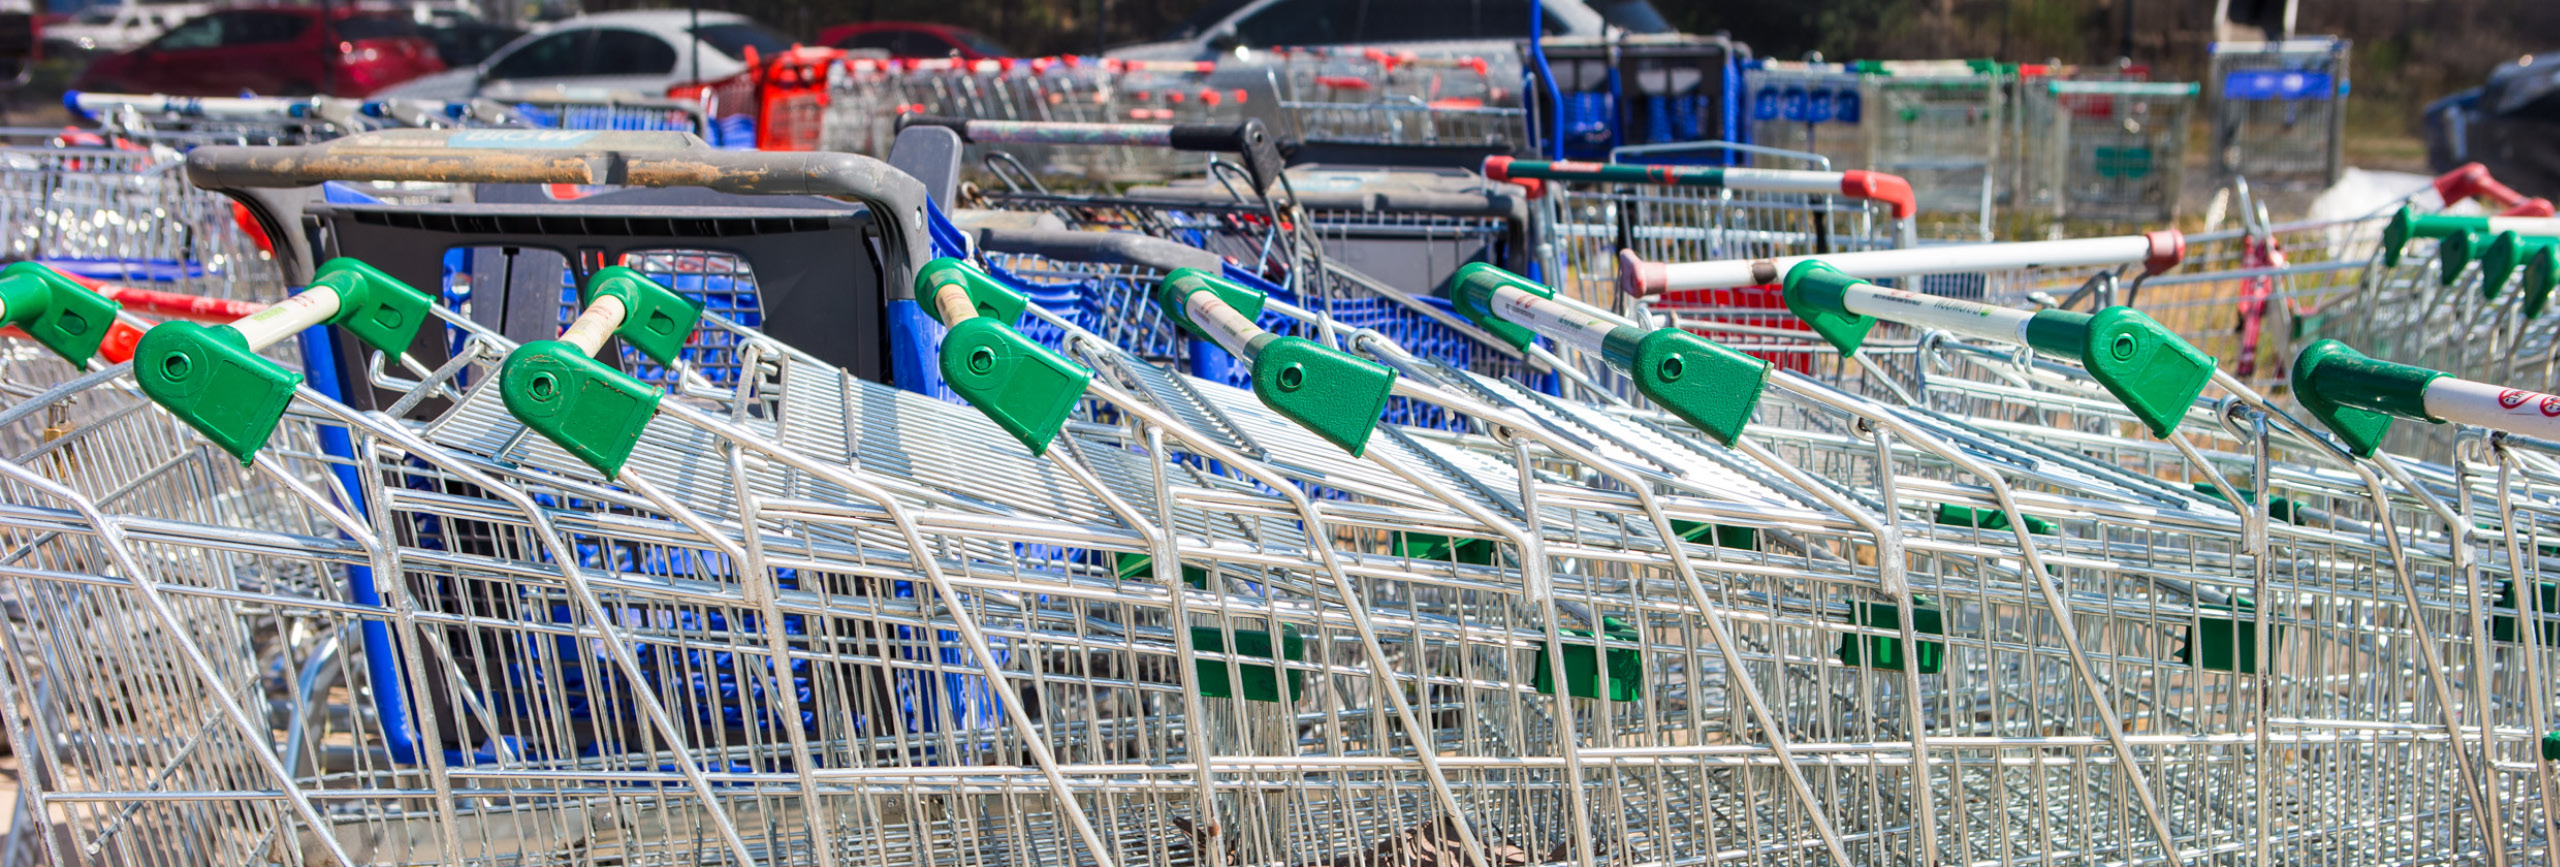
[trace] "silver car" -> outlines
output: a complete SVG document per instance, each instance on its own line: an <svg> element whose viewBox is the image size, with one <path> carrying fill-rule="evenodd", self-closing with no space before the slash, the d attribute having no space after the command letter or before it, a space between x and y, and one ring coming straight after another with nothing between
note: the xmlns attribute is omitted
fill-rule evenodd
<svg viewBox="0 0 2560 867"><path fill-rule="evenodd" d="M1164 40L1112 50L1106 56L1137 60L1251 59L1271 48L1361 46L1428 56L1469 56L1516 63L1516 43L1529 36L1530 0L1228 0L1210 5ZM1542 0L1540 14L1545 37L1595 39L1610 25L1635 34L1668 33L1672 29L1648 0Z"/></svg>

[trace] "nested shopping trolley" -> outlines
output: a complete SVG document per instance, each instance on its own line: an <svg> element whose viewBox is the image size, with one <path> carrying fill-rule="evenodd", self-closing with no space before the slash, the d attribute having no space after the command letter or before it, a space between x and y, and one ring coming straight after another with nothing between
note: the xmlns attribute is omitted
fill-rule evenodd
<svg viewBox="0 0 2560 867"><path fill-rule="evenodd" d="M2302 37L2269 42L2218 42L2210 46L2210 96L2215 169L2218 174L2248 177L2265 182L2301 182L2323 186L2334 182L2342 170L2345 108L2349 92L2349 40L2332 37Z"/></svg>
<svg viewBox="0 0 2560 867"><path fill-rule="evenodd" d="M2124 313L1940 311L1969 341L2025 343L2096 382L1988 379L2025 361L1981 365L1978 376L2088 425L2039 425L1981 402L1958 414L1840 390L1678 330L1639 324L1476 264L1440 293L1484 332L1567 343L1610 361L1660 410L1565 398L1436 362L1385 334L1335 326L1245 280L1178 267L1154 282L1157 315L1254 369L1251 392L1168 370L962 261L933 261L918 189L846 155L715 158L680 137L598 136L589 149L503 152L478 167L524 183L594 183L602 165L635 182L770 191L753 161L790 161L797 190L854 195L880 220L881 268L946 334L918 350L976 410L890 388L726 319L641 273L599 266L582 275L565 334L556 296L525 341L368 266L332 261L297 300L223 329L160 325L125 369L61 395L141 391L129 417L171 437L133 452L194 461L66 460L104 428L45 438L17 406L25 438L59 444L0 464L13 483L83 472L87 486L29 492L10 516L54 561L9 580L104 611L15 642L162 678L104 701L60 678L10 681L44 703L11 719L22 749L56 769L43 812L88 803L62 848L250 861L1232 863L1626 861L2342 860L2482 851L2481 816L2527 814L2480 787L2516 764L2467 762L2488 739L2452 720L2473 672L2406 645L2446 640L2450 574L2393 552L2435 549L2424 522L2315 488L2423 490L2429 476L2388 463L2278 464L2247 414L2225 435L2194 349ZM441 134L380 137L343 149L199 153L199 179L236 190L353 177L448 177L463 164ZM271 534L213 534L196 514L115 502L134 480L276 491ZM335 325L359 411L249 353L315 322ZM1900 310L1892 293L1801 265L1835 351L1857 352L1843 321ZM1380 424L1390 396L1474 420L1461 430ZM263 385L256 400L210 399L186 383L221 370ZM687 356L716 332L738 341L733 375ZM1056 335L1055 351L1011 326L1026 314ZM673 375L643 382L630 352ZM201 611L222 629L169 627Z"/></svg>

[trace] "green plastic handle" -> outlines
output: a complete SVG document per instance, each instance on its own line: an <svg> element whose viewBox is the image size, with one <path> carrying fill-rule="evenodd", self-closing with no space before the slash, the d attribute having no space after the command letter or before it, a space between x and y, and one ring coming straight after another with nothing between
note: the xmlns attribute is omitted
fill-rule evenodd
<svg viewBox="0 0 2560 867"><path fill-rule="evenodd" d="M209 326L175 319L150 328L137 342L133 361L135 380L147 397L246 465L263 446L287 409L303 376L251 351L241 333L228 325Z"/></svg>
<svg viewBox="0 0 2560 867"><path fill-rule="evenodd" d="M1487 263L1477 262L1463 266L1452 274L1445 291L1454 309L1474 324L1516 349L1526 349L1540 337L1533 329L1501 317L1494 310L1495 293L1501 288L1512 288L1549 299L1556 297L1553 289Z"/></svg>
<svg viewBox="0 0 2560 867"><path fill-rule="evenodd" d="M2560 239L2541 236L2524 236L2512 231L2500 232L2479 258L2482 272L2482 290L2485 299L2494 300L2510 278L2537 252L2560 244Z"/></svg>
<svg viewBox="0 0 2560 867"><path fill-rule="evenodd" d="M2059 310L2039 311L2027 324L2025 338L2032 349L2078 363L2158 437L2173 433L2215 372L2217 362L2150 317L2128 307L2116 306L2089 313ZM1844 303L1849 288L1868 283L1816 260L1807 260L1792 268L1782 282L1782 296L1790 310L1845 354L1854 354L1876 322L1873 317L1851 313Z"/></svg>
<svg viewBox="0 0 2560 867"><path fill-rule="evenodd" d="M1845 305L1845 293L1849 287L1869 282L1851 276L1820 260L1806 260L1791 268L1781 281L1782 300L1787 308L1845 356L1854 356L1878 321L1874 317L1850 312Z"/></svg>
<svg viewBox="0 0 2560 867"><path fill-rule="evenodd" d="M1303 338L1262 331L1246 337L1243 355L1249 356L1254 393L1266 406L1356 456L1362 455L1394 386L1395 370ZM1157 288L1156 299L1162 312L1195 335L1209 340L1216 337L1191 319L1187 310L1193 297L1205 295L1204 303L1225 305L1250 318L1258 317L1264 300L1261 292L1199 269L1183 268L1170 272Z"/></svg>
<svg viewBox="0 0 2560 867"><path fill-rule="evenodd" d="M2484 232L2466 231L2445 236L2438 245L2439 285L2448 286L2455 284L2468 265L2487 249L2491 238Z"/></svg>
<svg viewBox="0 0 2560 867"><path fill-rule="evenodd" d="M632 269L618 265L598 270L589 280L581 295L581 304L592 305L601 297L614 297L624 305L625 317L614 335L660 365L673 364L699 324L704 312L703 303L688 298Z"/></svg>
<svg viewBox="0 0 2560 867"><path fill-rule="evenodd" d="M2059 310L2040 310L2027 325L2028 343L2038 351L2075 361L2158 437L2166 438L2174 432L2215 372L2218 362L2149 316L2120 304L2089 313Z"/></svg>
<svg viewBox="0 0 2560 867"><path fill-rule="evenodd" d="M2291 378L2297 401L2349 446L2350 452L2359 457L2370 457L2380 446L2395 417L2442 423L2425 412L2424 395L2429 384L2447 373L2370 358L2339 341L2325 338L2310 345L2297 356Z"/></svg>
<svg viewBox="0 0 2560 867"><path fill-rule="evenodd" d="M2381 252L2384 264L2389 267L2400 266L2406 243L2417 238L2445 238L2467 232L2485 232L2489 226L2489 218L2474 216L2451 216L2436 214L2420 214L2405 206L2396 212L2384 229Z"/></svg>
<svg viewBox="0 0 2560 867"><path fill-rule="evenodd" d="M207 325L171 320L152 327L136 344L133 360L135 380L146 396L227 452L247 464L266 443L288 407L303 376L254 352L241 332L230 325ZM341 326L395 361L401 358L427 320L432 298L361 261L342 257L321 265L306 291L325 289L337 295L337 310L324 324Z"/></svg>
<svg viewBox="0 0 2560 867"><path fill-rule="evenodd" d="M554 340L526 343L510 353L502 365L499 384L501 397L511 416L611 479L617 477L658 408L662 393L626 374L591 358L573 344Z"/></svg>
<svg viewBox="0 0 2560 867"><path fill-rule="evenodd" d="M311 288L328 288L338 293L339 310L328 322L347 329L370 346L386 354L391 362L398 362L425 324L434 301L430 296L360 260L340 256L321 265L311 282Z"/></svg>
<svg viewBox="0 0 2560 867"><path fill-rule="evenodd" d="M5 324L16 327L76 367L85 370L109 331L121 306L47 266L23 260L0 268L0 306L5 306Z"/></svg>
<svg viewBox="0 0 2560 867"><path fill-rule="evenodd" d="M1602 337L1603 360L1629 375L1640 394L1728 446L1737 441L1755 412L1769 374L1770 364L1678 328L1649 329L1619 324ZM1494 303L1496 292L1507 287L1578 309L1579 302L1558 298L1550 288L1487 263L1470 263L1454 273L1446 290L1454 307L1472 321L1517 347L1525 348L1537 333L1500 315Z"/></svg>
<svg viewBox="0 0 2560 867"><path fill-rule="evenodd" d="M1092 376L1089 370L1022 335L1009 324L1019 320L1027 306L1027 297L963 261L944 257L926 265L918 274L916 290L927 313L950 328L941 345L938 364L946 385L1037 455L1042 454L1078 404ZM959 322L947 322L938 300L943 291L963 291L975 314Z"/></svg>
<svg viewBox="0 0 2560 867"><path fill-rule="evenodd" d="M940 324L948 327L955 324L945 320L942 309L934 302L945 286L956 286L967 294L977 315L1009 326L1019 322L1028 305L1028 296L1000 283L979 269L959 259L945 257L936 259L919 269L916 279L915 294L927 314Z"/></svg>
<svg viewBox="0 0 2560 867"><path fill-rule="evenodd" d="M2544 310L2556 280L2560 280L2560 245L2550 245L2531 252L2526 258L2522 287L2521 314L2528 320L2536 318Z"/></svg>

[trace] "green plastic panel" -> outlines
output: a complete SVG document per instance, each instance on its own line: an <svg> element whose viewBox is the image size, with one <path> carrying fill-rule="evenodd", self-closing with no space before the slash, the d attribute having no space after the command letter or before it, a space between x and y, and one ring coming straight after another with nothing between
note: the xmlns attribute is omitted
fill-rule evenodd
<svg viewBox="0 0 2560 867"><path fill-rule="evenodd" d="M1228 698L1237 695L1237 681L1241 681L1242 698L1252 701L1282 702L1280 668L1276 666L1235 663L1236 679L1229 678L1229 661L1201 659L1196 661L1196 689L1205 698ZM1272 637L1269 631L1236 629L1234 656L1273 659ZM1225 653L1224 635L1219 627L1197 626L1191 628L1195 653ZM1301 661L1304 653L1304 640L1294 628L1284 624L1281 629L1283 659L1290 661ZM1287 702L1294 703L1303 696L1305 672L1290 668L1286 672Z"/></svg>
<svg viewBox="0 0 2560 867"><path fill-rule="evenodd" d="M1837 655L1842 665L1854 667L1864 665L1881 670L1906 671L1912 661L1904 654L1901 636L1843 633ZM1869 629L1898 632L1902 626L1899 605L1889 602L1861 602L1852 604L1853 622ZM1922 635L1944 635L1943 610L1928 605L1924 598L1915 598L1913 608L1913 632ZM1943 670L1945 642L1920 640L1915 654L1918 674L1937 674Z"/></svg>
<svg viewBox="0 0 2560 867"><path fill-rule="evenodd" d="M185 321L167 321L150 329L138 341L133 359L134 376L147 397L246 465L267 441L288 407L303 376L250 351L242 334L226 325L207 326Z"/></svg>
<svg viewBox="0 0 2560 867"><path fill-rule="evenodd" d="M2267 503L2269 517L2291 523L2300 523L2301 514L2299 505L2290 499L2278 496L2268 498ZM2192 488L2198 492L2219 501L2226 500L2219 489L2209 482L2192 483ZM2244 500L2254 500L2257 496L2254 490L2240 487L2237 491Z"/></svg>
<svg viewBox="0 0 2560 867"><path fill-rule="evenodd" d="M1682 539L1693 542L1701 542L1719 547L1740 550L1759 550L1759 534L1755 528L1673 519L1671 523L1674 530Z"/></svg>
<svg viewBox="0 0 2560 867"><path fill-rule="evenodd" d="M1493 565L1495 561L1496 547L1492 540L1476 538L1453 538L1448 536L1415 532L1398 531L1393 534L1393 549L1396 556L1435 561L1447 561L1472 565Z"/></svg>
<svg viewBox="0 0 2560 867"><path fill-rule="evenodd" d="M2258 651L2254 607L2248 599L2235 597L2231 604L2198 606L2201 612L2231 612L2231 618L2200 614L2187 641L2178 650L2177 661L2203 669L2250 674L2258 673L2260 655ZM2282 626L2270 629L2271 637L2280 647L2284 632ZM2239 614L2250 614L2246 619Z"/></svg>
<svg viewBox="0 0 2560 867"><path fill-rule="evenodd" d="M1939 504L1934 515L1934 521L1941 526L1972 528L1990 531L2008 531L2012 526L2005 512L1997 509L1972 508L1954 504ZM2022 515L2030 533L2036 535L2053 535L2058 530L2053 523L2033 515Z"/></svg>
<svg viewBox="0 0 2560 867"><path fill-rule="evenodd" d="M1567 691L1573 698L1599 699L1602 679L1600 652L1596 642L1568 641L1562 643L1561 653L1567 672ZM1642 652L1639 646L1612 647L1606 650L1608 699L1613 702L1633 702L1642 699L1644 679ZM1544 645L1536 651L1533 687L1542 694L1556 695L1551 655ZM1604 618L1607 644L1640 644L1639 632L1615 618ZM1592 633L1588 630L1566 629L1565 634L1589 639Z"/></svg>
<svg viewBox="0 0 2560 867"><path fill-rule="evenodd" d="M1115 555L1115 574L1121 581L1153 581L1158 579L1151 555L1126 552L1122 552ZM1181 569L1184 582L1197 589L1207 590L1208 586L1208 569L1185 563Z"/></svg>
<svg viewBox="0 0 2560 867"><path fill-rule="evenodd" d="M512 417L599 471L607 480L616 477L656 412L661 396L659 391L582 353L576 346L558 341L539 341L522 345L505 359L500 376L501 396Z"/></svg>
<svg viewBox="0 0 2560 867"><path fill-rule="evenodd" d="M2519 628L2520 601L2517 596L2514 579L2500 581L2500 592L2492 610L2507 612L2493 615L2491 619L2492 634L2495 641L2515 644L2522 640ZM2538 582L2535 613L2539 624L2540 644L2546 646L2560 646L2560 583Z"/></svg>

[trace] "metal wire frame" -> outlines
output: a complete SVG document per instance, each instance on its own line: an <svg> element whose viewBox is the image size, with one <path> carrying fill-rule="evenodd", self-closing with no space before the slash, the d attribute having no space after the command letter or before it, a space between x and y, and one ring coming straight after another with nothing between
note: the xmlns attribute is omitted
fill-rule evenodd
<svg viewBox="0 0 2560 867"><path fill-rule="evenodd" d="M0 224L11 228L0 241L0 254L42 261L88 277L223 298L263 298L279 283L275 263L234 217L229 201L189 185L182 175L178 152L158 146L134 151L108 147L68 147L55 144L0 147Z"/></svg>

